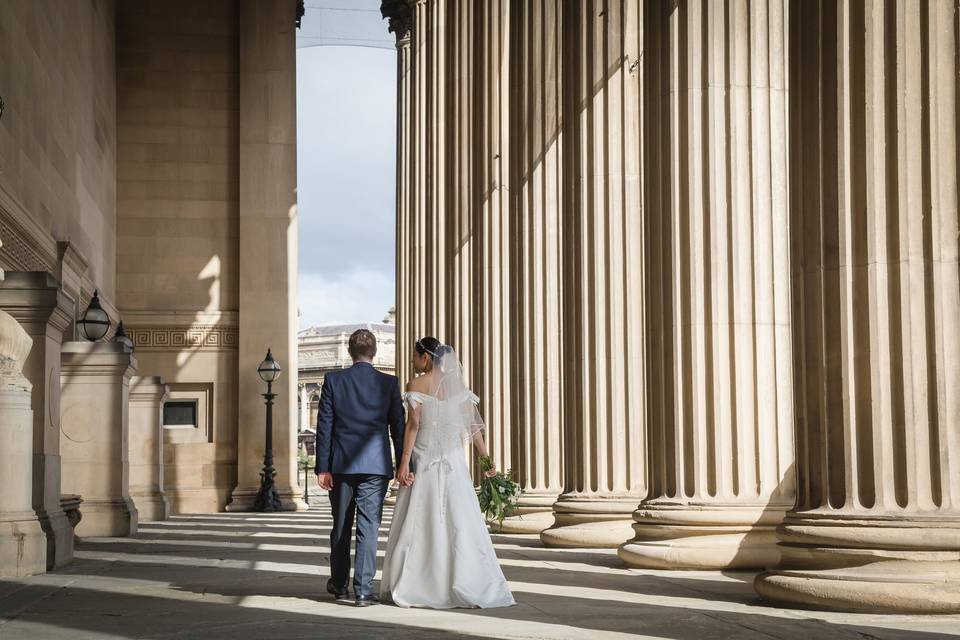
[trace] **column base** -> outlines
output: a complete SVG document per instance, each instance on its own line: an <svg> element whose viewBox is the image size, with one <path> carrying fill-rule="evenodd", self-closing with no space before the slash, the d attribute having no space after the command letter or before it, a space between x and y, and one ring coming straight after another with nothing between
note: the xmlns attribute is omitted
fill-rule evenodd
<svg viewBox="0 0 960 640"><path fill-rule="evenodd" d="M618 556L631 567L657 569L715 570L734 569L761 569L776 565L781 560L775 528L783 519L787 507L746 507L742 505L703 505L658 503L644 503L633 515L634 538L619 547Z"/></svg>
<svg viewBox="0 0 960 640"><path fill-rule="evenodd" d="M606 499L594 497L587 499L561 496L553 506L554 525L540 533L541 542L547 547L566 548L617 548L632 537L633 533L631 515L638 499L634 497L628 498L619 497Z"/></svg>
<svg viewBox="0 0 960 640"><path fill-rule="evenodd" d="M62 509L46 511L42 510L37 511L39 523L46 537L47 570L51 570L65 566L73 561L74 529Z"/></svg>
<svg viewBox="0 0 960 640"><path fill-rule="evenodd" d="M147 522L160 521L168 519L170 514L170 507L166 498L163 494L153 493L140 495L131 494L131 498L137 510L139 522Z"/></svg>
<svg viewBox="0 0 960 640"><path fill-rule="evenodd" d="M519 499L517 507L511 516L505 518L501 526L494 522L488 522L491 532L507 534L539 534L553 525L555 521L552 507L558 497L556 493L546 494L531 493L522 493Z"/></svg>
<svg viewBox="0 0 960 640"><path fill-rule="evenodd" d="M107 500L84 497L81 509L81 520L76 526L75 533L76 537L123 537L135 535L137 531L138 519L137 511L130 499Z"/></svg>
<svg viewBox="0 0 960 640"><path fill-rule="evenodd" d="M779 567L756 576L754 587L761 596L774 602L803 607L844 611L887 613L960 613L960 523L954 519L932 517L923 521L892 517L873 520L814 516L810 518L791 518L778 530L782 559Z"/></svg>
<svg viewBox="0 0 960 640"><path fill-rule="evenodd" d="M0 577L21 577L44 573L47 569L47 538L34 512L14 513L0 515Z"/></svg>
<svg viewBox="0 0 960 640"><path fill-rule="evenodd" d="M941 562L904 560L898 561L876 562L863 566L844 569L812 570L774 570L758 574L753 586L761 597L781 604L820 609L854 612L883 613L960 613L960 562L956 559Z"/></svg>

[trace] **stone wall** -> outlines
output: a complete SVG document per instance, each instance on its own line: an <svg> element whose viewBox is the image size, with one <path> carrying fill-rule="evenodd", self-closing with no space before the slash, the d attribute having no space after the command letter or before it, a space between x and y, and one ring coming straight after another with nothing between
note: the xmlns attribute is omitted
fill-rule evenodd
<svg viewBox="0 0 960 640"><path fill-rule="evenodd" d="M114 3L109 0L81 0L65 3L48 0L4 1L0 17L0 96L6 104L0 123L0 228L5 242L0 251L0 264L11 270L57 272L58 241L66 242L89 263L83 290L98 286L109 304L116 292L116 100L114 54Z"/></svg>
<svg viewBox="0 0 960 640"><path fill-rule="evenodd" d="M238 6L228 0L198 3L155 0L117 5L117 300L129 332L136 343L142 371L165 377L175 399L180 388L193 389L198 384L212 384L212 410L208 416L209 432L193 437L169 431L164 447L166 489L173 512L207 512L223 509L237 480L237 359L239 156L238 124L239 100Z"/></svg>

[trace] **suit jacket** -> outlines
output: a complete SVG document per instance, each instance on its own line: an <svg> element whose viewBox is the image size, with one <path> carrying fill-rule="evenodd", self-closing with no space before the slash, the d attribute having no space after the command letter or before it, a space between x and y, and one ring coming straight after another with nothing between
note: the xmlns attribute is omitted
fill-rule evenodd
<svg viewBox="0 0 960 640"><path fill-rule="evenodd" d="M335 474L364 474L392 476L394 472L388 437L392 438L397 462L401 458L404 430L404 410L397 378L376 370L370 363L357 362L350 368L326 374L320 397L317 426L315 473L329 472Z"/></svg>

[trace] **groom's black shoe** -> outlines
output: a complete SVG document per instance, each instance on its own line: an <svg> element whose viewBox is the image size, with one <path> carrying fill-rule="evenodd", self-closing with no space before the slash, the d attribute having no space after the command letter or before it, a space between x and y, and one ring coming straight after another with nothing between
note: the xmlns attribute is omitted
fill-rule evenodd
<svg viewBox="0 0 960 640"><path fill-rule="evenodd" d="M345 589L341 591L337 589L332 579L327 581L327 592L334 596L337 601L350 601L349 591Z"/></svg>
<svg viewBox="0 0 960 640"><path fill-rule="evenodd" d="M370 594L372 595L357 595L356 600L356 607L365 607L380 604L380 599L376 595Z"/></svg>

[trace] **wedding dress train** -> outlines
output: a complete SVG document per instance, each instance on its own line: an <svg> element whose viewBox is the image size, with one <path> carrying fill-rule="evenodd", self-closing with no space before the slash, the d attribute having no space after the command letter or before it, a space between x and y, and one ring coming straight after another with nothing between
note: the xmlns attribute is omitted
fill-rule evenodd
<svg viewBox="0 0 960 640"><path fill-rule="evenodd" d="M459 419L457 406L464 398L439 399L422 393L410 392L404 395L410 409L421 406L420 425L413 448L410 467L415 476L412 486L399 489L389 534L381 582L381 595L402 607L424 607L441 609L461 607L477 607L484 608L509 606L515 603L498 562L477 498L466 462L461 434L449 426ZM477 401L473 394L464 389L468 400Z"/></svg>

